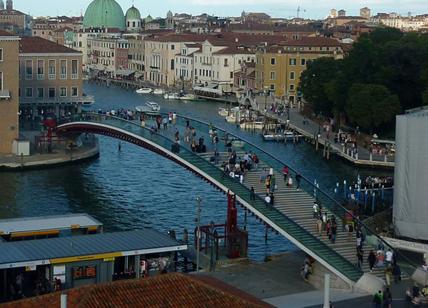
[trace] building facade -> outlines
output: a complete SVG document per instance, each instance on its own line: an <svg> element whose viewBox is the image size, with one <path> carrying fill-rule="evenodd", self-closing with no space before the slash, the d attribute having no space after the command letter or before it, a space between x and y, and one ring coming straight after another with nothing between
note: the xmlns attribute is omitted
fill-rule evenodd
<svg viewBox="0 0 428 308"><path fill-rule="evenodd" d="M13 141L19 138L19 73L19 37L3 31L0 31L0 120L0 154L9 154L13 153Z"/></svg>
<svg viewBox="0 0 428 308"><path fill-rule="evenodd" d="M343 58L343 51L341 45L337 40L325 38L305 38L301 40L292 40L286 43L282 46L277 46L262 48L259 49L256 55L256 87L258 91L263 91L270 92L273 96L287 99L291 102L296 102L300 95L298 90L301 74L306 69L309 62L322 57L333 57L338 59Z"/></svg>
<svg viewBox="0 0 428 308"><path fill-rule="evenodd" d="M21 110L26 116L31 115L32 118L41 117L46 113L53 113L60 118L79 111L81 105L93 102L93 98L84 95L83 91L82 64L82 54L77 51L37 37L23 37L20 44L19 65L20 69L19 74L20 102Z"/></svg>

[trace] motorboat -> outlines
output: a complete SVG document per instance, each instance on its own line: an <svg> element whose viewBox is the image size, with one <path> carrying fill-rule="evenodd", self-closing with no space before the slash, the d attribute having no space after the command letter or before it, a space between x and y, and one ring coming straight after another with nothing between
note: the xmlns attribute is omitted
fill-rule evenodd
<svg viewBox="0 0 428 308"><path fill-rule="evenodd" d="M164 94L164 99L169 100L179 100L180 98L179 94L177 93L168 93Z"/></svg>
<svg viewBox="0 0 428 308"><path fill-rule="evenodd" d="M153 92L154 95L163 95L165 94L165 90L161 89L155 89Z"/></svg>
<svg viewBox="0 0 428 308"><path fill-rule="evenodd" d="M265 125L264 122L260 121L245 121L240 124L240 128L243 129L261 130L263 130Z"/></svg>
<svg viewBox="0 0 428 308"><path fill-rule="evenodd" d="M240 109L239 107L235 107L231 109L229 114L225 118L228 123L238 123L239 125L240 119Z"/></svg>
<svg viewBox="0 0 428 308"><path fill-rule="evenodd" d="M180 100L194 101L198 100L197 96L193 94L186 94L179 97Z"/></svg>
<svg viewBox="0 0 428 308"><path fill-rule="evenodd" d="M135 93L140 94L149 94L153 92L154 91L150 88L141 88L135 91L137 92Z"/></svg>
<svg viewBox="0 0 428 308"><path fill-rule="evenodd" d="M270 133L272 134L266 133L268 134L262 134L263 140L266 141L284 141L285 139L285 135L283 134L276 134Z"/></svg>
<svg viewBox="0 0 428 308"><path fill-rule="evenodd" d="M158 104L155 102L146 102L145 106L146 105L152 112L158 112L160 111L160 107L159 104Z"/></svg>

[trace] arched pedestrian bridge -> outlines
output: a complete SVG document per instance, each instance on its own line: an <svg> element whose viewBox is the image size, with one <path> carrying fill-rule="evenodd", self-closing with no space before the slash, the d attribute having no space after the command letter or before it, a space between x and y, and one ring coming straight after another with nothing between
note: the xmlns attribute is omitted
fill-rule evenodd
<svg viewBox="0 0 428 308"><path fill-rule="evenodd" d="M287 187L281 177L281 171L285 163L254 145L223 130L216 128L220 141L217 148L221 155L218 164L209 161L214 151L214 147L209 138L210 125L194 119L178 116L176 126L155 132L147 126L153 125L155 121L146 123L146 127L142 127L138 122L130 121L115 117L98 114L85 114L76 121L60 125L58 129L58 134L70 134L91 133L108 136L129 142L150 150L163 156L175 162L200 176L223 192L231 191L235 194L239 203L262 220L268 226L285 237L298 247L345 281L351 286L359 280L364 273L369 271L367 263L362 270L356 267L356 241L354 236L349 236L342 228L342 219L347 211L338 203L304 177L302 177L300 190ZM226 161L227 149L225 140L232 140L233 150L242 155L246 152L256 153L260 160L258 169L249 171L246 175L242 184L236 179L224 175L220 165L222 161ZM319 236L316 230L316 221L313 217L312 205L315 199L314 194L327 212L335 215L338 226L337 242L333 245L326 236ZM273 168L277 177L277 189L275 193L275 206L267 206L264 201L265 191L264 183L260 183L260 173L263 168ZM195 153L190 150L190 145L183 140L184 130L188 123L196 129L197 139L203 135L207 149L207 153ZM362 224L363 231L367 238L366 242L377 243L381 239ZM180 151L173 151L175 129L180 132ZM251 186L255 188L256 194L256 200L251 200L250 195ZM413 270L412 266L406 262L407 267L402 266L403 271L407 269ZM364 259L366 259L369 250L366 243ZM290 173L295 177L296 172L290 167ZM377 275L382 276L383 271L377 271Z"/></svg>

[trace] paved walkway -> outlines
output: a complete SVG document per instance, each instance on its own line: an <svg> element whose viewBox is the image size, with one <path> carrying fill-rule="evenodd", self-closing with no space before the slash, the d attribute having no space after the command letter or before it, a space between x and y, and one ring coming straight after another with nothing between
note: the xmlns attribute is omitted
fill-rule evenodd
<svg viewBox="0 0 428 308"><path fill-rule="evenodd" d="M358 147L358 155L353 155L345 150L341 144L334 142L334 134L330 132L330 136L327 136L327 133L323 131L322 127L317 123L301 115L297 108L291 108L289 114L289 124L291 128L297 131L301 134L312 139L320 133L319 144L324 145L329 144L336 154L358 165L389 167L394 167L394 158L377 155L370 155L370 151L362 146ZM287 114L280 116L269 111L269 107L273 104L273 100L268 101L267 105L268 109L266 114L270 117L276 119L282 123L286 123L288 118ZM264 97L257 96L256 99L256 104L252 103L252 108L257 110L263 114L265 105Z"/></svg>

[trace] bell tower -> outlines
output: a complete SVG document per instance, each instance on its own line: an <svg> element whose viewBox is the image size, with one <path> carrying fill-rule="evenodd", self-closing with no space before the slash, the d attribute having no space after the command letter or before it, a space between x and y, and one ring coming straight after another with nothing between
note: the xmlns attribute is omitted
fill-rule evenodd
<svg viewBox="0 0 428 308"><path fill-rule="evenodd" d="M11 0L7 0L6 5L6 10L10 11L13 10L13 1Z"/></svg>

